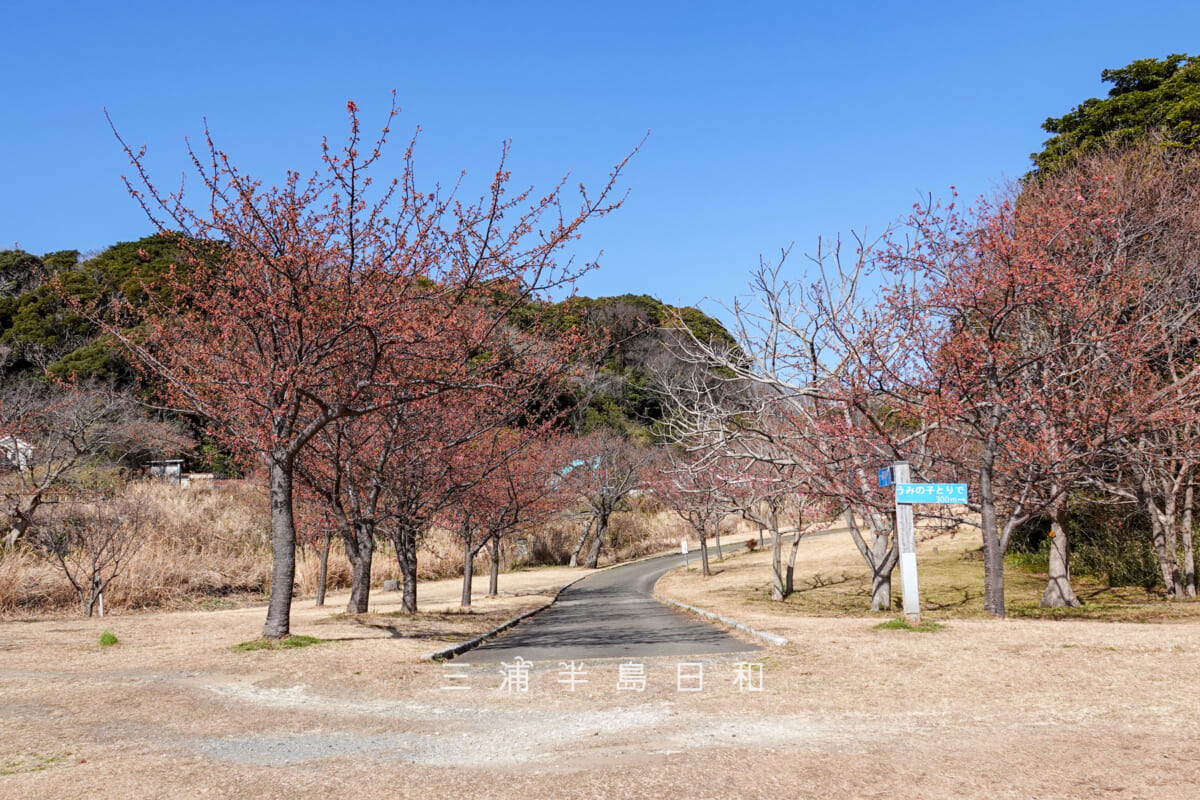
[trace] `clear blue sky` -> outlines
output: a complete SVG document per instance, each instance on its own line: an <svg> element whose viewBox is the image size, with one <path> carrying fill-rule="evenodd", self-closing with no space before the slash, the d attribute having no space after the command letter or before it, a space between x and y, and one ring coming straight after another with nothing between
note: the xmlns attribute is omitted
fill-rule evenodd
<svg viewBox="0 0 1200 800"><path fill-rule="evenodd" d="M6 38L0 54L3 113L0 135L0 249L91 251L152 232L119 180L127 166L102 114L106 106L129 142L149 145L151 168L162 183L175 183L184 166L184 136L200 136L205 115L219 144L242 166L273 183L285 168L312 168L322 134L337 142L345 133L345 100L355 99L368 126L381 122L393 88L402 107L396 145L420 125L419 178L451 183L462 169L481 187L495 165L502 140L512 138L515 182L546 187L569 168L576 179L594 183L650 130L649 138L626 175L631 197L621 212L590 227L579 252L588 258L603 249L602 269L581 282L582 294L647 293L688 305L741 293L761 253L770 257L794 241L797 254L811 248L818 235L863 228L878 232L924 194L944 195L952 184L971 197L1027 170L1028 156L1045 138L1039 124L1104 91L1099 71L1141 58L1200 51L1200 3L980 3L624 2L226 2L9 3L1 15Z"/></svg>

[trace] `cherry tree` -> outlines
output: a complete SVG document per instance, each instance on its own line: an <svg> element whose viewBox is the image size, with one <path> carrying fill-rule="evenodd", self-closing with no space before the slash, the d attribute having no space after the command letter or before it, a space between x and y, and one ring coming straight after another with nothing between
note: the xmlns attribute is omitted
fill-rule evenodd
<svg viewBox="0 0 1200 800"><path fill-rule="evenodd" d="M909 418L881 394L877 365L884 363L911 370L910 341L920 334L920 316L893 314L879 296L904 297L916 283L913 271L883 271L875 255L877 243L856 239L852 255L837 241L830 245L821 240L809 259L809 277L789 275L791 252L786 249L775 263L762 261L751 277L751 292L732 303L736 347L691 336L682 346L680 359L692 368L657 374L656 381L674 412L665 425L670 438L688 451L759 465L769 481L791 480L793 496L802 504L829 501L823 512L840 511L872 576L872 609L891 607L891 577L898 559L892 534L891 493L874 485L875 470L896 460L909 460L919 476L928 465L926 428L919 418ZM783 597L785 576L776 574L775 594Z"/></svg>
<svg viewBox="0 0 1200 800"><path fill-rule="evenodd" d="M0 395L0 487L0 495L8 518L9 530L3 541L8 548L20 541L35 522L40 508L55 497L71 496L82 470L107 463L133 470L149 458L180 454L192 449L193 441L176 425L152 417L130 394L96 383L53 385L30 383L7 387Z"/></svg>
<svg viewBox="0 0 1200 800"><path fill-rule="evenodd" d="M943 429L964 442L950 460L977 475L987 577L985 603L990 612L1003 615L1003 553L1015 526L1039 513L1051 520L1050 574L1042 605L1077 605L1069 580L1068 496L1086 480L1111 474L1114 453L1133 473L1140 492L1148 492L1155 467L1167 468L1165 498L1181 496L1190 459L1186 422L1196 401L1198 375L1190 351L1196 335L1195 281L1197 260L1196 163L1145 146L1089 156L1065 171L1027 184L1016 199L984 206L959 231L935 230L924 253L930 266L927 310L939 322L924 401ZM1172 547L1168 528L1154 525L1161 560ZM1164 580L1170 592L1183 593L1164 562ZM1157 445L1173 441L1185 446L1167 458ZM1157 519L1176 519L1175 509Z"/></svg>
<svg viewBox="0 0 1200 800"><path fill-rule="evenodd" d="M463 549L463 576L461 606L471 606L475 558L486 546L490 562L488 596L497 595L502 546L506 537L541 523L558 511L561 497L560 470L570 449L563 438L553 436L545 426L526 429L500 429L489 435L478 437L460 449L460 487L453 502L443 511L442 522L459 536Z"/></svg>
<svg viewBox="0 0 1200 800"><path fill-rule="evenodd" d="M623 161L596 196L581 188L578 207L568 210L562 184L538 198L529 190L511 192L506 147L487 195L473 203L416 186L412 145L406 150L399 176L377 189L371 182L397 109L394 104L376 144L363 148L356 105L347 103L351 134L341 149L322 143L319 169L306 176L290 171L281 186L269 187L240 171L206 131L203 148L188 148L206 206L190 206L183 191L166 193L151 178L143 150L124 146L136 173L128 188L161 232L177 234L184 263L159 281L170 285L143 309L121 308L111 315L92 314L127 350L133 363L156 379L168 404L205 416L216 434L237 451L256 454L268 473L271 503L273 564L271 594L263 635L274 639L288 635L295 565L294 480L296 459L326 425L476 384L473 367L490 331L506 319L503 304L492 304L491 326L478 327L474 314L458 315L497 286L518 301L569 281L588 266L556 261L563 248L577 239L584 223L616 208L622 200L612 195ZM138 323L134 331L104 320Z"/></svg>
<svg viewBox="0 0 1200 800"><path fill-rule="evenodd" d="M714 536L719 554L720 550L719 530L722 519L737 510L736 501L718 465L710 461L673 454L666 468L657 475L650 485L656 496L690 526L699 539L702 576L711 576L708 542L710 531Z"/></svg>
<svg viewBox="0 0 1200 800"><path fill-rule="evenodd" d="M151 527L156 523L155 516L144 496L106 497L94 494L90 496L77 495L57 507L44 519L38 521L30 531L34 549L58 567L75 591L85 615L90 617L97 612L104 617L104 593L141 548Z"/></svg>
<svg viewBox="0 0 1200 800"><path fill-rule="evenodd" d="M590 520L573 549L570 561L570 566L577 566L585 545L591 540L583 565L587 568L596 569L602 548L609 536L609 527L612 515L622 508L630 494L642 487L659 454L652 449L641 446L610 430L603 429L579 439L574 448L579 457L572 463L569 474L578 498L586 507Z"/></svg>

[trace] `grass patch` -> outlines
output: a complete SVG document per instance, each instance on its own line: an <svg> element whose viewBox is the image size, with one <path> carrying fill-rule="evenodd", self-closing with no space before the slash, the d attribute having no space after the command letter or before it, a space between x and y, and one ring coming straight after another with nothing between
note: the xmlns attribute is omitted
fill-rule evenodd
<svg viewBox="0 0 1200 800"><path fill-rule="evenodd" d="M212 597L210 598L185 598L183 601L183 607L193 610L206 611L215 611L236 609L240 607L239 601L226 597Z"/></svg>
<svg viewBox="0 0 1200 800"><path fill-rule="evenodd" d="M929 620L924 620L915 627L902 618L896 618L874 626L875 630L898 630L922 632L934 632L943 630L945 626L939 623Z"/></svg>
<svg viewBox="0 0 1200 800"><path fill-rule="evenodd" d="M119 643L118 637L110 630L104 630L99 637L99 645L102 647L109 647Z"/></svg>
<svg viewBox="0 0 1200 800"><path fill-rule="evenodd" d="M316 637L308 636L294 635L278 640L261 638L238 644L234 648L243 652L249 652L261 650L277 650L299 648L321 643L325 641Z"/></svg>
<svg viewBox="0 0 1200 800"><path fill-rule="evenodd" d="M66 756L17 755L19 756L0 757L0 776L4 776L41 771L64 761Z"/></svg>

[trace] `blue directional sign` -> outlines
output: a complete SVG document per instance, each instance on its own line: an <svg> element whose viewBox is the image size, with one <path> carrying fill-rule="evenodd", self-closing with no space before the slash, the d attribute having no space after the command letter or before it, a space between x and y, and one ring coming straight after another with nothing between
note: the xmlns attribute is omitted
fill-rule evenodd
<svg viewBox="0 0 1200 800"><path fill-rule="evenodd" d="M892 467L888 467L880 468L878 471L878 485L881 487L886 487L893 484L893 474Z"/></svg>
<svg viewBox="0 0 1200 800"><path fill-rule="evenodd" d="M960 504L967 504L967 484L896 484L896 503L917 503Z"/></svg>

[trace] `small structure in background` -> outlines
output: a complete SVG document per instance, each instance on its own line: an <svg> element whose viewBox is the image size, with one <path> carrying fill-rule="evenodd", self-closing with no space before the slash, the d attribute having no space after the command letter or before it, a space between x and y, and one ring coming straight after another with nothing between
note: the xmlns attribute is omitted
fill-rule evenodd
<svg viewBox="0 0 1200 800"><path fill-rule="evenodd" d="M175 483L177 485L182 485L183 476L182 471L183 459L164 459L164 460L149 461L149 468L151 477Z"/></svg>
<svg viewBox="0 0 1200 800"><path fill-rule="evenodd" d="M14 469L21 471L28 469L34 450L33 446L21 439L11 435L0 437L0 456Z"/></svg>

